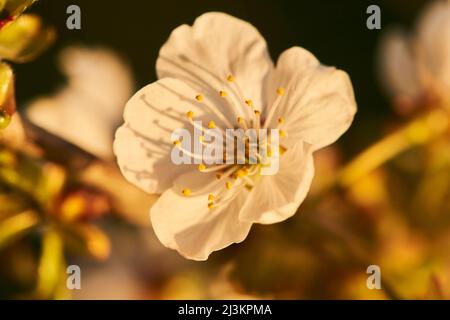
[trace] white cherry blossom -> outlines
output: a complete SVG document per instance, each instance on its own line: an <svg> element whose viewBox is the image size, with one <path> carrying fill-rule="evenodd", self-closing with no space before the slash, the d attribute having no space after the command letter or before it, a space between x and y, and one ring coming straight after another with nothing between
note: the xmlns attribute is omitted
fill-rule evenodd
<svg viewBox="0 0 450 320"><path fill-rule="evenodd" d="M293 216L308 193L314 173L313 152L333 143L349 128L357 110L351 82L347 74L332 67L323 66L311 53L299 47L290 48L280 56L275 67L270 57L265 40L253 26L246 22L222 13L208 13L198 17L193 26L183 25L175 29L161 49L156 66L159 80L138 92L127 104L124 115L125 122L116 134L114 149L120 168L127 179L147 192L163 194L151 209L151 221L156 234L161 242L189 259L206 260L210 253L245 240L253 223L271 224L283 221ZM278 173L270 176L259 175L261 165L175 165L171 160L171 149L180 146L181 141L171 141L171 133L180 128L193 130L194 120L201 120L205 125L222 130L232 128L279 129L280 135L280 165Z"/></svg>

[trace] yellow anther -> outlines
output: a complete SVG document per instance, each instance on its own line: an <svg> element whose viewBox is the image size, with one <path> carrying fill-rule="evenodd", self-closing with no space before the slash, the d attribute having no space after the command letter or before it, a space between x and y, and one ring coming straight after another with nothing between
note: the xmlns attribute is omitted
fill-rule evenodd
<svg viewBox="0 0 450 320"><path fill-rule="evenodd" d="M228 94L224 91L219 91L219 95L222 97L226 97L227 95Z"/></svg>
<svg viewBox="0 0 450 320"><path fill-rule="evenodd" d="M255 116L259 117L261 114L261 112L257 110L254 111Z"/></svg>
<svg viewBox="0 0 450 320"><path fill-rule="evenodd" d="M242 178L246 176L247 176L247 171L245 169L241 169L237 171L237 176L238 178Z"/></svg>
<svg viewBox="0 0 450 320"><path fill-rule="evenodd" d="M188 111L186 114L187 118L191 120L193 119L194 115L195 114L191 111Z"/></svg>
<svg viewBox="0 0 450 320"><path fill-rule="evenodd" d="M188 188L182 190L182 194L186 197L190 196L191 194L191 190Z"/></svg>
<svg viewBox="0 0 450 320"><path fill-rule="evenodd" d="M179 140L177 140L173 142L174 146L178 147L181 146L181 141Z"/></svg>
<svg viewBox="0 0 450 320"><path fill-rule="evenodd" d="M280 155L283 155L287 150L285 147L281 146L280 145L279 150Z"/></svg>
<svg viewBox="0 0 450 320"><path fill-rule="evenodd" d="M267 151L267 155L268 157L272 157L272 152L271 148L268 148Z"/></svg>
<svg viewBox="0 0 450 320"><path fill-rule="evenodd" d="M210 122L209 120L208 127L210 129L215 129L216 127L216 126L215 122L211 120Z"/></svg>
<svg viewBox="0 0 450 320"><path fill-rule="evenodd" d="M229 82L234 82L235 79L234 79L233 75L229 74L231 75L228 75L227 80Z"/></svg>
<svg viewBox="0 0 450 320"><path fill-rule="evenodd" d="M197 101L201 102L203 100L203 96L202 95L198 95L195 97Z"/></svg>
<svg viewBox="0 0 450 320"><path fill-rule="evenodd" d="M209 202L211 203L208 203L208 209L212 210L213 208L214 210L215 206L213 202Z"/></svg>
<svg viewBox="0 0 450 320"><path fill-rule="evenodd" d="M285 123L285 119L282 117L281 116L278 120L279 125L280 124L284 124Z"/></svg>
<svg viewBox="0 0 450 320"><path fill-rule="evenodd" d="M244 119L241 117L237 117L237 123L242 124L244 123Z"/></svg>
<svg viewBox="0 0 450 320"><path fill-rule="evenodd" d="M279 132L280 137L282 138L286 136L286 135L285 131L281 130Z"/></svg>
<svg viewBox="0 0 450 320"><path fill-rule="evenodd" d="M206 165L202 163L203 164L200 164L198 168L200 170L198 171L202 171L206 170Z"/></svg>
<svg viewBox="0 0 450 320"><path fill-rule="evenodd" d="M279 96L283 96L285 93L285 89L281 87L276 90L278 91L276 91Z"/></svg>
<svg viewBox="0 0 450 320"><path fill-rule="evenodd" d="M232 187L232 183L231 182L227 182L225 185L228 190L230 190Z"/></svg>
<svg viewBox="0 0 450 320"><path fill-rule="evenodd" d="M246 100L245 103L246 104L250 107L253 107L253 101L251 100Z"/></svg>
<svg viewBox="0 0 450 320"><path fill-rule="evenodd" d="M213 194L209 194L208 199L209 202L213 202L215 200L215 196Z"/></svg>
<svg viewBox="0 0 450 320"><path fill-rule="evenodd" d="M202 134L199 138L200 142L204 142L205 138L204 134L203 136Z"/></svg>
<svg viewBox="0 0 450 320"><path fill-rule="evenodd" d="M221 179L223 175L220 173L216 173L216 177L219 181Z"/></svg>

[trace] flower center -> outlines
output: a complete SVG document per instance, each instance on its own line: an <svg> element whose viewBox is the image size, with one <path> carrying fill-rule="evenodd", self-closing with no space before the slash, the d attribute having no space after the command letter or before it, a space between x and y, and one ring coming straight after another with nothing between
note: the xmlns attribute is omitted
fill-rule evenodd
<svg viewBox="0 0 450 320"><path fill-rule="evenodd" d="M194 120L195 114L191 111L186 111L186 117L193 127L203 133L208 129L214 129L221 132L224 142L232 141L234 147L231 149L224 145L223 158L223 164L207 165L203 162L198 166L198 170L203 173L215 173L217 179L212 183L211 188L218 183L224 184L216 194L209 193L206 200L207 207L212 210L231 201L239 194L238 189L243 187L251 192L261 175L261 170L271 162L274 156L282 155L286 150L279 142L279 138L283 138L287 135L283 128L285 121L284 117L279 117L274 128L267 130L271 124L282 99L287 91L281 87L276 90L277 98L262 118L262 111L255 105L253 100L245 97L242 90L233 75L227 75L226 80L231 93L238 98L234 101L226 90L218 90L218 95L233 112L237 116L234 124L222 114L218 108L210 107L202 94L195 95L195 100L214 114L226 128L222 128L215 121L210 120L207 125L207 129ZM255 133L253 139L247 134L240 136L230 136L227 129L241 130ZM177 140L174 145L192 157L197 157L186 150L183 150L181 141ZM187 197L196 195L188 188L182 189L182 194ZM205 146L209 145L203 134L199 141ZM278 132L277 142L275 145L272 138L273 132ZM233 159L232 163L228 159Z"/></svg>

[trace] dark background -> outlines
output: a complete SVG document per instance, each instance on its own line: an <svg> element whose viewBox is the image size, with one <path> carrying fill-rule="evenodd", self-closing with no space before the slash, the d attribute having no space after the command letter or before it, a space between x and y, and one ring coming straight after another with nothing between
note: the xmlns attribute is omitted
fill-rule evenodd
<svg viewBox="0 0 450 320"><path fill-rule="evenodd" d="M17 74L17 92L19 104L24 105L31 99L40 95L50 94L64 84L64 78L59 72L55 63L57 55L61 48L70 44L99 45L111 48L120 53L132 66L135 74L138 88L156 80L154 67L159 49L174 28L185 23L191 24L197 16L209 11L223 11L248 21L257 27L266 39L274 61L283 50L296 45L304 47L316 55L324 64L333 65L348 72L352 78L359 108L358 116L350 131L342 140L348 154L354 154L364 146L381 136L379 125L387 117L392 117L392 112L388 102L382 92L376 69L376 55L379 38L383 31L398 23L409 28L416 17L416 13L426 1L422 0L389 0L379 1L351 0L280 1L246 0L160 0L156 1L138 0L41 0L30 10L41 15L48 24L57 27L58 39L51 49L42 57L31 64L15 66ZM66 8L72 4L80 5L82 13L82 31L71 31L66 28ZM371 4L378 4L382 9L382 30L367 30L366 25L366 9Z"/></svg>

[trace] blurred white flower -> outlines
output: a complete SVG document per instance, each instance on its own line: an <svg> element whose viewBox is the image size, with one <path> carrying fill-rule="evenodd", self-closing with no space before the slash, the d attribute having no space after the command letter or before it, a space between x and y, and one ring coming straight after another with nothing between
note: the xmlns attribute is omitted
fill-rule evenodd
<svg viewBox="0 0 450 320"><path fill-rule="evenodd" d="M439 103L447 106L450 102L450 0L439 0L431 3L425 10L418 22L414 34L410 35L399 29L392 30L386 34L381 44L381 61L382 73L385 86L400 108L409 110L422 104Z"/></svg>
<svg viewBox="0 0 450 320"><path fill-rule="evenodd" d="M313 55L304 49L295 47L283 52L275 68L269 56L265 40L251 24L222 13L207 13L198 18L193 26L183 25L174 30L166 44L162 47L156 68L160 80L139 91L127 104L124 115L125 123L117 132L114 148L120 168L127 179L148 193L163 193L151 210L151 219L156 235L165 246L177 250L185 257L196 260L206 260L211 252L242 241L246 238L253 223L270 224L285 220L294 215L308 192L314 173L312 153L334 142L351 126L356 110L352 85L348 76L345 72L321 65ZM194 116L220 129L247 128L259 128L280 129L281 158L279 172L271 177L259 175L260 165L197 166L189 165L175 165L171 160L171 133L180 127L191 130Z"/></svg>
<svg viewBox="0 0 450 320"><path fill-rule="evenodd" d="M33 123L49 132L74 144L88 152L103 159L113 159L112 147L114 131L119 123L123 112L123 107L133 92L133 77L128 67L114 52L104 49L94 49L79 47L71 47L64 50L60 57L60 67L68 79L68 85L54 96L38 99L29 106L26 115Z"/></svg>
<svg viewBox="0 0 450 320"><path fill-rule="evenodd" d="M125 103L133 94L133 77L130 69L122 59L110 50L98 48L76 47L70 47L63 50L60 56L61 69L68 78L68 85L52 97L42 98L32 102L26 111L28 118L35 124L54 135L77 146L99 158L99 161L90 161L79 173L78 177L82 182L95 187L109 196L112 200L114 211L129 222L148 227L148 206L154 203L156 197L152 196L129 184L122 176L113 160L112 146L115 129L119 126L123 113Z"/></svg>

